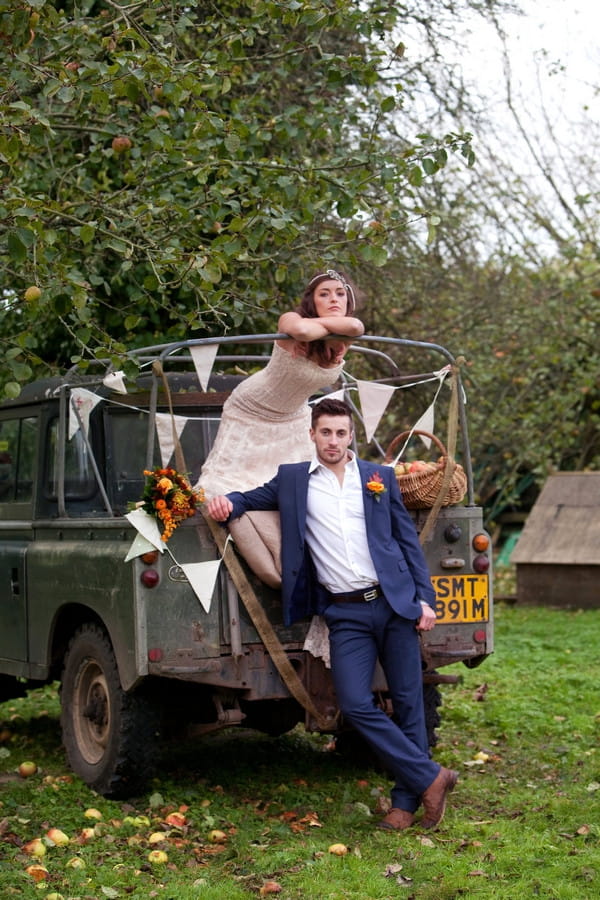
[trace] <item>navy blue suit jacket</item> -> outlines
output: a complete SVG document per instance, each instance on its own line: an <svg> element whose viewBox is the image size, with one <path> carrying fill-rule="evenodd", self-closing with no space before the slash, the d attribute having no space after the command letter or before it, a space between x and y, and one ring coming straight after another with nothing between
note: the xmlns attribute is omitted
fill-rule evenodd
<svg viewBox="0 0 600 900"><path fill-rule="evenodd" d="M369 549L383 594L397 613L408 619L418 619L421 615L421 598L434 606L435 596L425 558L412 520L403 503L393 468L364 461L357 460L364 491L365 520ZM233 504L232 520L251 510L280 510L282 535L282 592L284 623L288 626L299 619L322 612L327 604L327 592L318 582L305 539L307 502L310 462L281 465L275 477L268 483L247 492L232 492L227 495ZM376 496L365 487L376 471L387 489Z"/></svg>

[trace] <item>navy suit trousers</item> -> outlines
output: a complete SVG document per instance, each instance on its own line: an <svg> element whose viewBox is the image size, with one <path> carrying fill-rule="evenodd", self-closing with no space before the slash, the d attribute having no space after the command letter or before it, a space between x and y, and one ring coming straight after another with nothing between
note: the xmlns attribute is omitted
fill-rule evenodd
<svg viewBox="0 0 600 900"><path fill-rule="evenodd" d="M394 779L394 786L391 793L392 806L411 812L418 808L423 793L440 772L440 766L432 760L429 753L424 714L420 645L414 622L396 614L384 597L380 597L370 602L334 602L327 606L324 615L330 631L331 669L339 707L346 720L366 739ZM372 689L373 677L378 658L384 671L392 700L393 719L375 705Z"/></svg>

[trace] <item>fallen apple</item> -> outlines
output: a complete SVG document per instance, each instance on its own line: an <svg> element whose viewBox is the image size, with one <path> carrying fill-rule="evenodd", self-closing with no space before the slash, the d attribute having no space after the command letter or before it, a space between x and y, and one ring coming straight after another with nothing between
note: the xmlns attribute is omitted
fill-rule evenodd
<svg viewBox="0 0 600 900"><path fill-rule="evenodd" d="M63 895L57 892L51 892L44 897L44 900L64 900L64 899Z"/></svg>
<svg viewBox="0 0 600 900"><path fill-rule="evenodd" d="M67 868L77 869L81 869L85 868L85 864L84 860L79 857L71 857L66 864Z"/></svg>
<svg viewBox="0 0 600 900"><path fill-rule="evenodd" d="M148 838L148 844L154 844L162 842L166 839L167 836L165 832L152 832Z"/></svg>
<svg viewBox="0 0 600 900"><path fill-rule="evenodd" d="M45 867L38 865L31 865L26 868L26 872L34 881L39 882L43 881L49 876L49 872Z"/></svg>
<svg viewBox="0 0 600 900"><path fill-rule="evenodd" d="M347 854L348 850L347 846L341 843L335 843L329 846L328 851L331 854L339 856L343 856Z"/></svg>
<svg viewBox="0 0 600 900"><path fill-rule="evenodd" d="M18 772L21 776L25 778L29 777L33 775L37 772L37 766L35 762L29 761L23 761L18 767Z"/></svg>
<svg viewBox="0 0 600 900"><path fill-rule="evenodd" d="M179 812L173 812L166 816L164 820L165 823L171 826L180 828L184 827L187 823L186 816Z"/></svg>
<svg viewBox="0 0 600 900"><path fill-rule="evenodd" d="M70 842L70 838L60 829L54 827L49 829L46 833L46 838L56 846L65 846Z"/></svg>
<svg viewBox="0 0 600 900"><path fill-rule="evenodd" d="M46 853L46 847L43 841L39 838L35 838L24 844L22 849L27 855L42 858Z"/></svg>
<svg viewBox="0 0 600 900"><path fill-rule="evenodd" d="M88 808L84 813L85 818L91 818L100 820L103 818L102 814L98 809L94 808Z"/></svg>
<svg viewBox="0 0 600 900"><path fill-rule="evenodd" d="M226 833L221 830L217 829L213 829L208 833L208 838L211 843L222 843L226 842L227 838Z"/></svg>
<svg viewBox="0 0 600 900"><path fill-rule="evenodd" d="M166 852L162 850L156 849L151 851L148 855L148 861L152 864L165 864L168 860L168 856Z"/></svg>
<svg viewBox="0 0 600 900"><path fill-rule="evenodd" d="M97 835L96 829L93 827L87 827L82 829L79 836L81 841L85 843L95 838Z"/></svg>
<svg viewBox="0 0 600 900"><path fill-rule="evenodd" d="M260 896L266 896L270 894L280 893L282 890L282 886L278 882L274 881L266 881L261 887L259 891Z"/></svg>

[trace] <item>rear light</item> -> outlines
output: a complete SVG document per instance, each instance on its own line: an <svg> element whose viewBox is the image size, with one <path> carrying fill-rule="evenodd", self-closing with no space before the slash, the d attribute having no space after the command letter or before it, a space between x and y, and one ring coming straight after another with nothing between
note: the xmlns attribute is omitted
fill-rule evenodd
<svg viewBox="0 0 600 900"><path fill-rule="evenodd" d="M480 573L484 573L488 571L490 566L490 561L488 557L484 555L479 555L474 558L473 563L473 568L475 572Z"/></svg>
<svg viewBox="0 0 600 900"><path fill-rule="evenodd" d="M482 629L477 629L473 634L473 641L480 643L484 643L486 639L486 632Z"/></svg>
<svg viewBox="0 0 600 900"><path fill-rule="evenodd" d="M145 553L141 555L141 560L147 565L152 565L157 562L158 556L158 550L153 550Z"/></svg>
<svg viewBox="0 0 600 900"><path fill-rule="evenodd" d="M485 552L489 548L490 540L488 535L483 533L479 533L472 539L472 545L475 550L479 553Z"/></svg>
<svg viewBox="0 0 600 900"><path fill-rule="evenodd" d="M148 658L150 662L160 662L163 657L163 652L161 648L150 648L148 651Z"/></svg>
<svg viewBox="0 0 600 900"><path fill-rule="evenodd" d="M140 578L143 585L147 588L152 588L156 586L159 582L160 578L158 572L152 568L148 568L141 573Z"/></svg>

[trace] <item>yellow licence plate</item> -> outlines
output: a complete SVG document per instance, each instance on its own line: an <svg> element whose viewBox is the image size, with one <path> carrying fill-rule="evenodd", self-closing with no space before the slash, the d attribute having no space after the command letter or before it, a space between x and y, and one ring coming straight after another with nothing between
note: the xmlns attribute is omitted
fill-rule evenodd
<svg viewBox="0 0 600 900"><path fill-rule="evenodd" d="M432 582L436 592L436 619L438 623L448 624L455 623L480 623L487 622L489 618L489 604L488 575L444 575L432 577Z"/></svg>

